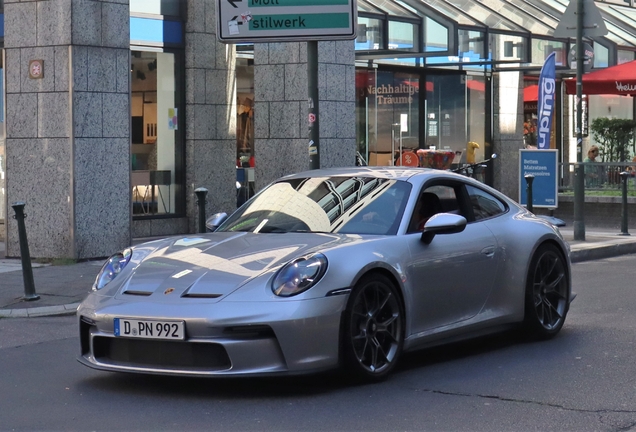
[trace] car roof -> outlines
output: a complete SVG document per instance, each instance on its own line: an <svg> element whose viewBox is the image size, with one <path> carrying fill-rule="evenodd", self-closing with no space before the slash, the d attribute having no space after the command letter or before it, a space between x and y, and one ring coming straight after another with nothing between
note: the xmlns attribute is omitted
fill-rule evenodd
<svg viewBox="0 0 636 432"><path fill-rule="evenodd" d="M360 177L367 177L382 178L406 181L415 176L431 176L443 174L458 175L449 171L426 168L411 167L389 166L367 166L363 167L352 167L330 168L313 170L297 173L284 177L284 179L314 177L338 177L342 176L349 177L353 176Z"/></svg>
<svg viewBox="0 0 636 432"><path fill-rule="evenodd" d="M275 181L285 180L299 178L332 177L359 177L382 178L407 182L420 185L432 178L442 178L459 180L463 182L483 189L491 193L510 204L516 202L512 199L499 191L477 180L448 170L414 167L386 166L368 166L360 167L356 166L354 167L346 167L319 169L300 172L283 177Z"/></svg>

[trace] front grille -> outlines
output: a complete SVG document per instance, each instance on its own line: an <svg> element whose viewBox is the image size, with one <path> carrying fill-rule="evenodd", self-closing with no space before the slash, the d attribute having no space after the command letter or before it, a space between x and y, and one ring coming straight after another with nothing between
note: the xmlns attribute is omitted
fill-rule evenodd
<svg viewBox="0 0 636 432"><path fill-rule="evenodd" d="M191 371L215 371L229 369L231 365L230 360L225 350L221 345L210 343L195 343L171 341L118 338L96 336L93 340L94 355L97 361L105 364L143 368L176 369Z"/></svg>

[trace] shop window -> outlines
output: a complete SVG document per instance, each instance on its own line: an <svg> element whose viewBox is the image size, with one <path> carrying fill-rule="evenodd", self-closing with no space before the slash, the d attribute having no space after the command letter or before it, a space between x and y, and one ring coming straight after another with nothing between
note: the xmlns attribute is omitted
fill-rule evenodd
<svg viewBox="0 0 636 432"><path fill-rule="evenodd" d="M537 148L537 130L538 108L538 81L536 80L530 79L525 81L523 99L524 112L523 135L523 140L524 148Z"/></svg>
<svg viewBox="0 0 636 432"><path fill-rule="evenodd" d="M237 118L237 167L254 167L254 161L254 74L253 59L238 58L236 62L237 94L236 112Z"/></svg>
<svg viewBox="0 0 636 432"><path fill-rule="evenodd" d="M419 48L418 39L418 27L415 25L410 23L394 21L389 21L389 43L388 48L398 50L416 50Z"/></svg>
<svg viewBox="0 0 636 432"><path fill-rule="evenodd" d="M617 64L621 64L633 61L635 59L635 55L634 51L618 50L617 53Z"/></svg>
<svg viewBox="0 0 636 432"><path fill-rule="evenodd" d="M131 57L131 84L132 194L133 215L143 217L174 214L182 210L183 184L180 178L183 172L183 141L180 134L183 126L180 122L184 111L180 109L177 72L177 53L133 51Z"/></svg>
<svg viewBox="0 0 636 432"><path fill-rule="evenodd" d="M355 41L355 50L376 50L383 49L384 45L383 34L382 27L383 29L383 22L378 19L363 17L358 17L357 37Z"/></svg>
<svg viewBox="0 0 636 432"><path fill-rule="evenodd" d="M484 59L486 51L485 50L485 37L483 32L468 30L458 30L458 54L460 58L465 59L462 61L477 61Z"/></svg>
<svg viewBox="0 0 636 432"><path fill-rule="evenodd" d="M538 39L531 39L531 63L537 65L543 65L547 57L553 52L555 52L555 66L568 66L568 52L566 43L557 41Z"/></svg>
<svg viewBox="0 0 636 432"><path fill-rule="evenodd" d="M443 75L428 75L426 79L427 99L425 118L426 118L425 141L422 147L427 149L444 150L458 152L457 164L466 158L468 141L466 112L467 98L467 83L466 76L461 74L445 74ZM471 148L472 155L478 148Z"/></svg>
<svg viewBox="0 0 636 432"><path fill-rule="evenodd" d="M420 83L419 74L394 71L378 71L361 69L356 72L356 80L359 142L358 151L367 160L369 165L393 165L400 151L412 151L419 148L419 123Z"/></svg>
<svg viewBox="0 0 636 432"><path fill-rule="evenodd" d="M606 47L594 41L593 49L594 47L594 58L593 60L594 68L604 68L609 66L609 49Z"/></svg>
<svg viewBox="0 0 636 432"><path fill-rule="evenodd" d="M448 28L428 17L425 17L425 52L447 51L449 48L448 40L449 36Z"/></svg>
<svg viewBox="0 0 636 432"><path fill-rule="evenodd" d="M493 37L495 41L495 47L497 47L495 53L495 60L517 60L522 61L526 58L525 52L527 44L524 38L517 36L495 34Z"/></svg>

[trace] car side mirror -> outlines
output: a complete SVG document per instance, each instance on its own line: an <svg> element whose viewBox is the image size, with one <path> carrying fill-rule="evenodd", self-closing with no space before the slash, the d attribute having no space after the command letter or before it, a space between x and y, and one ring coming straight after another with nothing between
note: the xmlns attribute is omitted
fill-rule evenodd
<svg viewBox="0 0 636 432"><path fill-rule="evenodd" d="M223 212L221 212L213 215L207 219L205 224L208 231L211 232L215 231L228 217L227 213Z"/></svg>
<svg viewBox="0 0 636 432"><path fill-rule="evenodd" d="M440 234L450 234L462 232L466 228L467 220L462 216L449 213L439 213L430 218L426 223L420 240L427 245L431 243L435 235Z"/></svg>

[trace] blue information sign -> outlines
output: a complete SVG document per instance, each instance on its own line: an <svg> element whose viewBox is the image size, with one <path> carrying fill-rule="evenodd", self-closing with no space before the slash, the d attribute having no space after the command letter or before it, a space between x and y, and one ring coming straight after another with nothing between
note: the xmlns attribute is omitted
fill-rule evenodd
<svg viewBox="0 0 636 432"><path fill-rule="evenodd" d="M533 207L544 208L556 208L558 205L558 182L557 173L558 165L557 154L558 150L540 150L520 149L520 156L519 203L527 207L527 183L525 177L527 175L533 175L534 179L532 185Z"/></svg>

